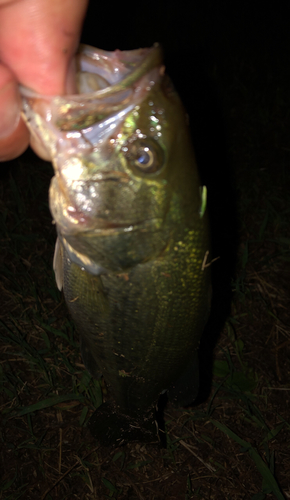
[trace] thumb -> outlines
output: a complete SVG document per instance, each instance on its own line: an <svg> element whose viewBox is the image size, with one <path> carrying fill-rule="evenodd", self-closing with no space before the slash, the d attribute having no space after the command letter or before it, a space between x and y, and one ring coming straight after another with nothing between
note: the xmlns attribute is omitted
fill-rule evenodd
<svg viewBox="0 0 290 500"><path fill-rule="evenodd" d="M75 80L74 66L72 60L79 43L81 29L87 6L89 0L0 0L0 109L2 120L0 130L0 161L14 158L26 149L29 139L29 134L20 115L21 101L18 89L18 83L30 88L38 93L50 95L75 92L74 84ZM43 147L32 140L31 145L40 156L45 159L49 158Z"/></svg>
<svg viewBox="0 0 290 500"><path fill-rule="evenodd" d="M28 87L39 93L49 95L66 93L67 87L71 87L71 75L73 71L70 63L78 45L82 25L87 6L88 0L23 0L19 2L9 1L2 5L0 0L0 59L13 73L18 81L23 85ZM69 68L70 70L70 83L67 82Z"/></svg>

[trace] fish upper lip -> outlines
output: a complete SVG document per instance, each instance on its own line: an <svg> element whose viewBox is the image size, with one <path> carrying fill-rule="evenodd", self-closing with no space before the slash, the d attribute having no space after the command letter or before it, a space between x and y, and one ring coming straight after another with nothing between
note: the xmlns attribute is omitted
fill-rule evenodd
<svg viewBox="0 0 290 500"><path fill-rule="evenodd" d="M103 70L110 76L107 87L97 90L90 86L84 92L80 86L79 92L71 95L54 95L50 96L39 94L24 86L19 86L23 101L23 116L30 128L36 130L39 126L35 121L35 115L44 123L44 127L50 131L51 136L47 145L55 157L54 144L62 133L64 137L73 131L85 131L91 127L98 126L90 141L93 145L99 144L100 139L105 140L112 132L110 121L113 119L115 126L129 113L144 100L150 90L160 79L164 71L162 64L162 51L158 46L147 49L136 49L132 60L132 51L117 51L110 53L85 46L81 46L77 58L80 73L88 73L102 76ZM112 60L118 60L118 70L123 66L122 70L115 73ZM47 141L38 131L41 142ZM90 60L88 69L85 65ZM118 72L119 78L115 78Z"/></svg>

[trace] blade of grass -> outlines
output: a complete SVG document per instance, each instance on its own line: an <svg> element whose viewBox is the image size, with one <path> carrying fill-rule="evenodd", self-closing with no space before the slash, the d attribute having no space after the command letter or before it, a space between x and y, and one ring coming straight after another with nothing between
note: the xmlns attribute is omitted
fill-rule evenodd
<svg viewBox="0 0 290 500"><path fill-rule="evenodd" d="M269 468L262 459L258 453L252 445L246 441L242 439L232 431L228 427L221 423L215 420L211 419L210 420L212 423L229 437L234 440L247 451L254 462L264 481L271 489L271 492L276 496L277 500L286 500L280 489L275 478L274 477Z"/></svg>
<svg viewBox="0 0 290 500"><path fill-rule="evenodd" d="M58 404L66 401L73 400L84 401L84 396L75 394L69 394L67 395L57 396L49 398L45 400L39 401L40 402L24 407L14 415L19 417L42 409L54 406Z"/></svg>
<svg viewBox="0 0 290 500"><path fill-rule="evenodd" d="M285 424L283 421L282 423L278 425L275 429L270 430L268 434L266 435L261 444L262 444L269 441L275 437L281 430L284 426Z"/></svg>

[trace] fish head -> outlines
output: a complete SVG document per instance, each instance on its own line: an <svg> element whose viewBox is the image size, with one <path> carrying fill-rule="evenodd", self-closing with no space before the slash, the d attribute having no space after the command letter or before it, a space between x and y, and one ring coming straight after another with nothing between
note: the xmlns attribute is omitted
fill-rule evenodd
<svg viewBox="0 0 290 500"><path fill-rule="evenodd" d="M147 49L108 52L82 45L76 59L78 68L77 79L78 94L70 96L39 96L26 89L22 89L24 115L31 130L45 146L51 156L55 174L51 182L49 197L50 209L57 228L59 237L71 260L93 274L124 272L132 266L164 254L169 244L174 224L179 227L183 204L192 204L192 210L198 211L200 201L198 192L196 202L192 200L192 182L195 171L192 167L194 159L186 124L186 117L180 100L164 70L161 48L157 46Z"/></svg>

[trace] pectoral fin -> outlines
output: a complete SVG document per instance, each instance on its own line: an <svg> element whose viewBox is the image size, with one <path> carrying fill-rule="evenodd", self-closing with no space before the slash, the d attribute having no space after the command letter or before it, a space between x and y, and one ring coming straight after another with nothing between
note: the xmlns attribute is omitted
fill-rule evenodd
<svg viewBox="0 0 290 500"><path fill-rule="evenodd" d="M63 281L64 277L63 272L63 250L62 246L58 237L57 238L55 248L53 263L53 268L55 275L56 283L59 290L61 291L63 287Z"/></svg>

